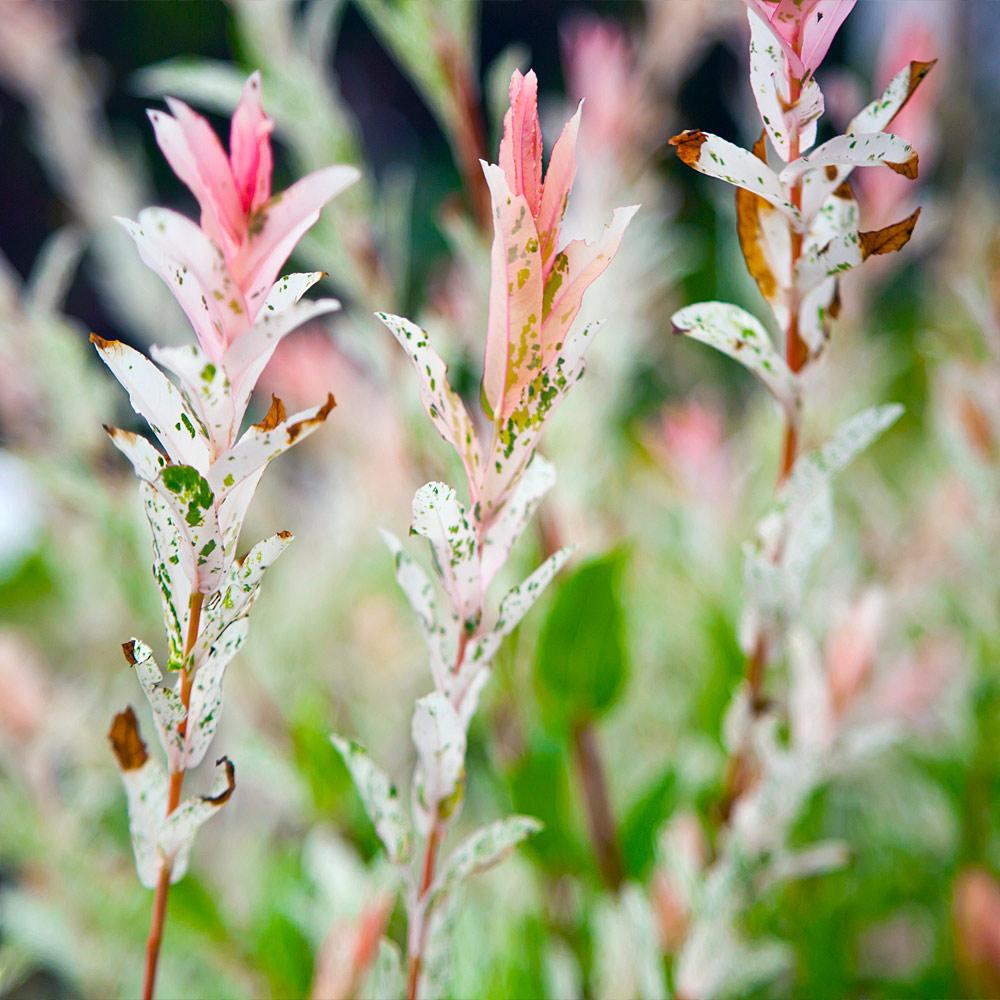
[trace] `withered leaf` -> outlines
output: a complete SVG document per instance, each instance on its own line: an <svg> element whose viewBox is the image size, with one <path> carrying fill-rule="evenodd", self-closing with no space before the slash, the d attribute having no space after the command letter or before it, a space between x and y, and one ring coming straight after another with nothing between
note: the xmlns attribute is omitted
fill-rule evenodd
<svg viewBox="0 0 1000 1000"><path fill-rule="evenodd" d="M675 147L678 155L683 162L689 166L693 166L698 162L701 148L708 137L705 133L699 130L685 130L669 139L669 144Z"/></svg>
<svg viewBox="0 0 1000 1000"><path fill-rule="evenodd" d="M263 419L258 423L253 426L264 432L272 430L285 420L287 416L284 405L280 398L273 394L270 406Z"/></svg>
<svg viewBox="0 0 1000 1000"><path fill-rule="evenodd" d="M886 160L884 164L897 173L910 180L916 179L918 175L918 171L919 161L918 155L915 151L912 156L906 161L899 163L893 162Z"/></svg>
<svg viewBox="0 0 1000 1000"><path fill-rule="evenodd" d="M115 715L108 733L108 737L120 768L124 771L135 770L142 767L148 759L148 752L139 732L137 719L130 705L125 710Z"/></svg>
<svg viewBox="0 0 1000 1000"><path fill-rule="evenodd" d="M867 259L871 255L879 255L901 250L910 239L922 210L918 207L911 215L900 221L875 231L859 232L859 241L863 257Z"/></svg>
<svg viewBox="0 0 1000 1000"><path fill-rule="evenodd" d="M327 400L312 418L292 424L287 427L288 442L293 444L302 431L307 427L323 423L336 406L336 402L334 396L328 392Z"/></svg>
<svg viewBox="0 0 1000 1000"><path fill-rule="evenodd" d="M735 193L738 238L748 270L756 282L763 297L770 302L775 294L777 287L776 279L769 266L761 244L760 221L760 212L772 210L770 205L757 195L738 186ZM766 164L766 133L762 132L752 149L752 153Z"/></svg>
<svg viewBox="0 0 1000 1000"><path fill-rule="evenodd" d="M219 806L223 805L228 801L236 787L235 778L235 768L229 757L223 756L216 761L216 766L224 765L225 769L227 784L226 788L215 796L202 796L203 801Z"/></svg>

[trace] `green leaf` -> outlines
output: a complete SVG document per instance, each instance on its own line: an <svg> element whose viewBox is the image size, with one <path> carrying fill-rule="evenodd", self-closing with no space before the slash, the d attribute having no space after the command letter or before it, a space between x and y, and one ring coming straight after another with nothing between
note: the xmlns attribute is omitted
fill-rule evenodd
<svg viewBox="0 0 1000 1000"><path fill-rule="evenodd" d="M542 710L550 722L560 727L602 715L614 705L623 691L628 671L624 614L620 594L620 582L627 556L622 548L584 563L562 582L542 629L536 658L535 679Z"/></svg>
<svg viewBox="0 0 1000 1000"><path fill-rule="evenodd" d="M673 768L668 768L651 783L631 806L620 826L619 836L626 873L630 878L645 882L655 859L658 836L664 824L677 805L678 793L677 777Z"/></svg>

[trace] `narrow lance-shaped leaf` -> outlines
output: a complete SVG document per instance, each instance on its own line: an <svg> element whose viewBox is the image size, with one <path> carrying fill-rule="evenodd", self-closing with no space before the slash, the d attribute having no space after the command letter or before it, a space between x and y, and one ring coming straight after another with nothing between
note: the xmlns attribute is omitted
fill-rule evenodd
<svg viewBox="0 0 1000 1000"><path fill-rule="evenodd" d="M453 447L463 463L470 488L474 488L480 474L481 459L478 441L471 421L463 403L450 386L447 376L447 367L430 345L426 332L404 318L384 313L375 314L392 333L409 357L419 376L421 401L441 436Z"/></svg>
<svg viewBox="0 0 1000 1000"><path fill-rule="evenodd" d="M331 741L340 754L351 775L365 808L391 861L396 864L403 864L409 859L412 849L412 838L410 827L395 787L384 773L371 759L364 747L331 733Z"/></svg>
<svg viewBox="0 0 1000 1000"><path fill-rule="evenodd" d="M544 497L554 484L556 479L555 467L537 452L519 480L513 493L484 536L482 550L483 588L487 588L494 577L506 561L512 549Z"/></svg>
<svg viewBox="0 0 1000 1000"><path fill-rule="evenodd" d="M765 329L753 316L736 306L720 302L705 302L683 308L673 315L672 322L677 331L715 348L742 364L762 381L782 408L794 419L798 408L798 380L775 350Z"/></svg>
<svg viewBox="0 0 1000 1000"><path fill-rule="evenodd" d="M380 531L383 540L393 556L397 581L419 622L427 649L433 678L437 688L443 690L448 669L447 650L456 647L458 631L458 618L453 614L448 615L447 624L441 622L435 599L434 586L426 573L407 553L398 539L388 531Z"/></svg>
<svg viewBox="0 0 1000 1000"><path fill-rule="evenodd" d="M498 864L511 854L518 844L541 830L542 825L537 819L526 816L512 816L492 823L476 831L460 844L448 859L443 869L433 885L430 895L434 904L465 880Z"/></svg>
<svg viewBox="0 0 1000 1000"><path fill-rule="evenodd" d="M180 732L180 727L187 714L177 689L163 685L163 676L153 656L151 649L139 640L133 639L123 645L126 661L133 667L152 709L157 732L172 771L180 768L183 755L184 740Z"/></svg>
<svg viewBox="0 0 1000 1000"><path fill-rule="evenodd" d="M763 198L782 212L797 226L801 226L801 214L791 200L778 175L752 153L716 136L697 130L687 130L670 138L670 144L676 147L678 155L685 164L700 172L744 189Z"/></svg>
<svg viewBox="0 0 1000 1000"><path fill-rule="evenodd" d="M235 790L235 767L227 757L221 757L215 764L223 769L216 779L210 795L191 797L184 801L164 820L159 837L159 846L161 853L171 864L171 883L177 882L186 874L190 853L197 831L227 803Z"/></svg>
<svg viewBox="0 0 1000 1000"><path fill-rule="evenodd" d="M482 593L476 532L454 489L443 483L432 482L425 485L414 496L412 511L412 531L428 539L444 586L451 600L453 608L461 619L461 627L470 635L478 625L481 613Z"/></svg>
<svg viewBox="0 0 1000 1000"><path fill-rule="evenodd" d="M461 783L464 773L466 742L465 729L449 699L438 691L417 700L412 721L412 738L418 754L418 763L414 777L413 792L414 812L420 834L427 836L436 817L446 818L453 812L461 793Z"/></svg>

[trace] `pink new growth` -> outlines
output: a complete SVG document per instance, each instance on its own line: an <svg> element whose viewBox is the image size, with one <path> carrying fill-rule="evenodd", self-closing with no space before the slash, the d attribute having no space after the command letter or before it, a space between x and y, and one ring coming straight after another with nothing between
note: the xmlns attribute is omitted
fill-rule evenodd
<svg viewBox="0 0 1000 1000"><path fill-rule="evenodd" d="M856 0L745 0L746 5L765 22L787 58L793 76L800 81L812 76L825 57L837 32L855 5Z"/></svg>
<svg viewBox="0 0 1000 1000"><path fill-rule="evenodd" d="M585 291L611 262L635 208L617 209L610 226L594 245L575 240L558 252L560 227L576 172L576 142L580 119L580 110L567 122L553 149L543 182L542 139L537 107L537 78L532 70L526 76L515 70L510 83L510 108L505 117L498 166L483 164L491 194L494 222L490 308L484 375L484 395L492 416L505 421L521 404L521 392L554 361L580 309Z"/></svg>
<svg viewBox="0 0 1000 1000"><path fill-rule="evenodd" d="M358 177L353 167L332 166L311 173L280 194L272 196L271 120L262 107L260 75L251 74L231 121L229 154L206 120L178 99L166 98L171 114L149 110L158 144L179 179L192 191L201 209L201 230L173 213L153 227L130 227L144 260L165 278L191 321L204 351L217 362L228 347L254 324L281 269L302 235L318 220L320 209ZM197 295L181 286L190 271Z"/></svg>

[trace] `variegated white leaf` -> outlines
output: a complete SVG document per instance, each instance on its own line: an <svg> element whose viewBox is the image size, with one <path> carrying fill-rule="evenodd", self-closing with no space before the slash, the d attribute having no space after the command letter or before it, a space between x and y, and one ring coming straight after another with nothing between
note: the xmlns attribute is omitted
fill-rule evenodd
<svg viewBox="0 0 1000 1000"><path fill-rule="evenodd" d="M230 489L262 471L275 458L310 435L323 424L336 404L331 394L325 403L307 409L284 419L281 407L282 418L273 424L267 419L262 423L252 425L232 448L219 457L209 470L208 481L213 491L221 497Z"/></svg>
<svg viewBox="0 0 1000 1000"><path fill-rule="evenodd" d="M435 566L452 603L452 607L462 620L460 626L468 634L472 634L479 624L483 596L476 531L454 489L444 483L430 482L415 493L412 508L412 531L428 539L435 559Z"/></svg>
<svg viewBox="0 0 1000 1000"><path fill-rule="evenodd" d="M404 864L409 860L412 850L412 834L396 788L385 774L371 759L364 747L353 741L348 741L335 734L330 734L331 741L342 757L351 775L365 808L391 861L399 865Z"/></svg>
<svg viewBox="0 0 1000 1000"><path fill-rule="evenodd" d="M229 378L224 367L211 361L198 345L167 347L153 346L150 351L154 360L176 376L187 403L198 416L205 427L216 451L229 447L234 420L233 407Z"/></svg>
<svg viewBox="0 0 1000 1000"><path fill-rule="evenodd" d="M195 767L202 761L217 729L222 709L222 684L225 671L245 641L249 628L249 620L244 617L233 622L213 641L207 653L197 667L192 682L185 741L184 768L189 769Z"/></svg>
<svg viewBox="0 0 1000 1000"><path fill-rule="evenodd" d="M105 426L105 429L114 444L129 460L137 476L146 483L154 483L167 463L166 458L148 441L140 435L117 428Z"/></svg>
<svg viewBox="0 0 1000 1000"><path fill-rule="evenodd" d="M397 945L389 939L383 937L379 943L378 953L373 966L361 990L360 996L361 1000L403 1000L405 985L400 951Z"/></svg>
<svg viewBox="0 0 1000 1000"><path fill-rule="evenodd" d="M166 753L171 771L182 769L184 739L179 729L187 714L177 689L164 684L162 673L156 662L151 649L139 640L134 638L123 646L127 661L133 667L153 712L154 720L160 741Z"/></svg>
<svg viewBox="0 0 1000 1000"><path fill-rule="evenodd" d="M554 485L556 478L555 466L536 452L517 484L514 491L484 535L481 560L484 591L508 558L511 550L545 495Z"/></svg>
<svg viewBox="0 0 1000 1000"><path fill-rule="evenodd" d="M544 824L530 816L516 815L499 820L479 829L464 840L450 856L430 890L430 898L435 904L457 886L475 874L482 872L498 864L511 854L518 844L541 830Z"/></svg>
<svg viewBox="0 0 1000 1000"><path fill-rule="evenodd" d="M441 692L434 692L417 700L412 721L412 738L417 751L418 761L414 776L413 793L414 814L418 831L426 837L437 817L448 818L456 806L464 773L466 742L465 728L450 701Z"/></svg>
<svg viewBox="0 0 1000 1000"><path fill-rule="evenodd" d="M447 377L447 367L431 346L426 332L405 318L385 313L376 313L377 318L387 327L407 354L418 373L421 401L439 433L455 450L462 462L470 485L478 482L482 461L475 431L461 398L452 390Z"/></svg>
<svg viewBox="0 0 1000 1000"><path fill-rule="evenodd" d="M491 451L485 464L477 511L479 520L489 526L502 509L531 459L547 423L569 391L583 375L585 370L584 356L587 348L600 328L601 323L594 323L572 329L555 357L522 392L517 408L510 416L496 425Z"/></svg>
<svg viewBox="0 0 1000 1000"><path fill-rule="evenodd" d="M503 639L514 630L557 573L573 553L575 547L567 546L555 552L521 583L509 591L501 601L497 621L494 627L468 644L459 673L461 677L491 663Z"/></svg>
<svg viewBox="0 0 1000 1000"><path fill-rule="evenodd" d="M741 363L762 381L780 405L791 418L796 418L799 404L799 391L798 380L775 349L765 329L755 317L733 305L720 302L705 302L683 308L673 315L672 323L678 331L694 339L711 346Z"/></svg>
<svg viewBox="0 0 1000 1000"><path fill-rule="evenodd" d="M802 219L800 211L793 203L779 175L749 151L711 134L696 130L687 130L672 138L669 142L676 147L678 155L687 165L704 174L719 179L757 195L767 201L788 217L796 227L801 227Z"/></svg>
<svg viewBox="0 0 1000 1000"><path fill-rule="evenodd" d="M131 404L136 413L145 419L161 443L172 462L206 468L209 456L207 435L197 416L187 405L178 389L155 365L139 352L119 341L107 341L92 334L91 340L97 348L101 358L128 393Z"/></svg>
<svg viewBox="0 0 1000 1000"><path fill-rule="evenodd" d="M197 831L225 805L235 789L235 768L228 758L222 757L216 763L224 769L216 778L211 793L207 796L191 797L182 802L163 822L159 833L158 844L161 855L171 863L171 884L179 881L187 872L190 853Z"/></svg>
<svg viewBox="0 0 1000 1000"><path fill-rule="evenodd" d="M458 617L448 612L445 622L441 621L436 604L433 584L425 572L407 553L398 539L389 532L382 530L380 534L393 556L397 581L419 622L428 653L432 675L437 689L443 690L448 670L448 651L456 647L458 632Z"/></svg>
<svg viewBox="0 0 1000 1000"><path fill-rule="evenodd" d="M809 172L831 166L870 166L885 165L908 177L916 177L918 157L912 146L904 140L888 132L874 132L843 135L834 137L786 166L779 176L784 185L791 185Z"/></svg>
<svg viewBox="0 0 1000 1000"><path fill-rule="evenodd" d="M898 404L887 404L866 409L841 425L830 440L820 448L800 456L779 494L779 509L795 509L846 466L888 428L897 421L903 412L903 407Z"/></svg>

